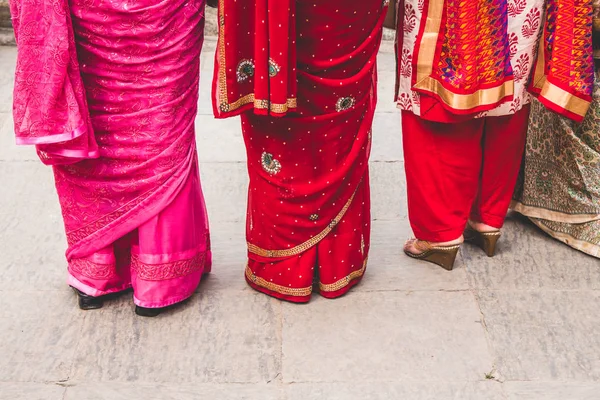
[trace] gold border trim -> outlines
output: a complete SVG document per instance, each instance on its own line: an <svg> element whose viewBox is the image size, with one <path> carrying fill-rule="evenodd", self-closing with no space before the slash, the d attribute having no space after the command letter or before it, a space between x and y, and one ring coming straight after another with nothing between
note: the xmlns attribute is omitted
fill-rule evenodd
<svg viewBox="0 0 600 400"><path fill-rule="evenodd" d="M433 66L433 62L435 58L435 51L437 47L437 43L441 25L444 1L429 1L424 30L419 46L419 52L417 62L417 85L432 74Z"/></svg>
<svg viewBox="0 0 600 400"><path fill-rule="evenodd" d="M254 93L248 94L231 103L229 102L227 86L226 60L225 37L225 0L219 0L218 17L219 28L218 49L219 64L218 73L218 80L217 101L219 109L222 113L232 112L248 104L253 103L256 109L268 109L275 113L281 114L286 113L289 109L293 109L297 108L297 98L288 98L285 104L272 103L268 100L256 99Z"/></svg>
<svg viewBox="0 0 600 400"><path fill-rule="evenodd" d="M589 102L578 97L564 90L548 81L545 75L540 81L535 83L541 85L541 90L538 96L547 100L561 108L584 118L590 106ZM539 87L535 86L538 90Z"/></svg>
<svg viewBox="0 0 600 400"><path fill-rule="evenodd" d="M562 89L548 81L545 71L545 38L543 33L539 41L539 45L534 77L533 82L533 88L539 91L538 97L543 98L563 109L580 116L585 117L590 106L589 102L578 97Z"/></svg>
<svg viewBox="0 0 600 400"><path fill-rule="evenodd" d="M508 80L501 85L496 87L485 89L481 89L471 94L466 95L454 93L445 88L440 82L431 77L428 77L417 83L414 88L434 93L438 95L444 103L453 109L458 110L469 110L484 106L493 106L503 99L509 96L514 96L514 80Z"/></svg>
<svg viewBox="0 0 600 400"><path fill-rule="evenodd" d="M570 235L563 233L554 231L543 224L540 220L536 220L536 218L528 217L531 222L544 232L553 238L561 242L570 247L580 251L593 257L600 258L600 246L578 239Z"/></svg>
<svg viewBox="0 0 600 400"><path fill-rule="evenodd" d="M600 214L576 214L572 215L557 211L550 210L539 207L526 205L519 201L512 200L511 205L511 209L527 217L541 219L563 223L578 224L587 223L600 220Z"/></svg>
<svg viewBox="0 0 600 400"><path fill-rule="evenodd" d="M245 272L246 278L256 285L274 292L285 295L301 297L310 296L312 293L312 286L303 288L292 288L279 285L275 284L255 275L247 264Z"/></svg>
<svg viewBox="0 0 600 400"><path fill-rule="evenodd" d="M300 254L311 248L328 235L341 220L351 205L362 182L361 182L350 198L335 218L329 223L325 229L315 236L301 244L289 249L279 250L269 250L261 248L247 241L248 250L250 253L269 258L277 258L288 257Z"/></svg>
<svg viewBox="0 0 600 400"><path fill-rule="evenodd" d="M357 279L362 277L365 273L368 260L368 256L364 261L361 269L354 271L347 276L331 284L326 284L320 283L319 286L320 290L326 292L333 292L338 291L346 287L353 281Z"/></svg>

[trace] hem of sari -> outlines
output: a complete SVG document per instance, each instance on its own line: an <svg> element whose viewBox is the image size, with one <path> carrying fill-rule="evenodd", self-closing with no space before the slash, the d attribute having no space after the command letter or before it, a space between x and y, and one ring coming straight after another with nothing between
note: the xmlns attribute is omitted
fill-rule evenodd
<svg viewBox="0 0 600 400"><path fill-rule="evenodd" d="M305 303L309 302L313 292L313 286L298 288L287 287L270 282L254 274L247 263L245 270L245 279L249 286L260 292L279 299L295 303ZM324 284L319 281L319 294L323 297L329 299L334 299L342 296L346 294L355 286L360 283L365 274L368 258L367 256L364 261L361 269L351 272L346 276L330 284Z"/></svg>
<svg viewBox="0 0 600 400"><path fill-rule="evenodd" d="M600 246L595 244L584 241L576 238L571 235L554 231L543 224L539 219L528 217L531 222L544 232L553 238L579 251L588 255L596 258L600 258Z"/></svg>
<svg viewBox="0 0 600 400"><path fill-rule="evenodd" d="M72 287L80 291L89 296L98 297L118 293L129 290L132 286L131 283L122 285L122 288L117 288L106 291L99 290L83 283L80 281L69 272L67 279L67 284Z"/></svg>
<svg viewBox="0 0 600 400"><path fill-rule="evenodd" d="M16 136L15 141L17 145L33 145L54 144L73 140L78 138L86 132L87 128L83 126L73 129L70 133L56 134L50 134L42 136L36 137Z"/></svg>
<svg viewBox="0 0 600 400"><path fill-rule="evenodd" d="M173 297L163 301L158 302L144 301L137 298L134 292L133 298L134 304L140 307L149 308L163 308L171 306L182 302L188 299L193 296L196 292L197 286L184 295ZM205 274L204 271L197 271L197 272L189 275L193 275L199 273L200 275L199 282Z"/></svg>
<svg viewBox="0 0 600 400"><path fill-rule="evenodd" d="M527 217L548 220L556 222L578 224L600 220L600 214L570 214L558 211L546 209L534 206L526 205L519 201L513 200L510 208L519 213Z"/></svg>

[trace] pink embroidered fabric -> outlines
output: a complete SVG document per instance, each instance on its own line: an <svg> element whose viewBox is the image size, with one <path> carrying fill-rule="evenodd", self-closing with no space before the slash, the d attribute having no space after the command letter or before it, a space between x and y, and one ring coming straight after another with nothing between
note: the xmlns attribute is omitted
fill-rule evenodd
<svg viewBox="0 0 600 400"><path fill-rule="evenodd" d="M69 164L85 159L98 157L98 147L95 140L88 110L84 87L80 76L71 18L67 0L10 0L10 7L16 39L18 43L18 53L15 78L13 111L17 144L35 145L41 160L46 164Z"/></svg>
<svg viewBox="0 0 600 400"><path fill-rule="evenodd" d="M19 58L15 91L15 117L18 141L23 144L37 144L42 161L52 164L68 240L69 284L90 295L99 296L133 287L135 303L145 307L162 307L181 301L193 293L203 273L210 271L211 260L208 222L198 171L194 122L197 113L200 53L203 41L204 0L27 0L10 0L17 22Z"/></svg>

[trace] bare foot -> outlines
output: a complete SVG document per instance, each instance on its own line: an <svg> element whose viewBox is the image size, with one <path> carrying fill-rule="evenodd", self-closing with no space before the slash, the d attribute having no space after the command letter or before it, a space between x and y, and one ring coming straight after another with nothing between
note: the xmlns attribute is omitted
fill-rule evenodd
<svg viewBox="0 0 600 400"><path fill-rule="evenodd" d="M468 222L469 226L478 232L484 233L489 232L496 232L500 229L485 224L481 222L477 222L470 220Z"/></svg>
<svg viewBox="0 0 600 400"><path fill-rule="evenodd" d="M427 247L443 247L448 246L459 245L464 242L464 237L461 235L460 237L454 240L446 242L430 242L422 241L418 239L411 239L406 242L404 246L404 250L412 254L420 254L427 250Z"/></svg>

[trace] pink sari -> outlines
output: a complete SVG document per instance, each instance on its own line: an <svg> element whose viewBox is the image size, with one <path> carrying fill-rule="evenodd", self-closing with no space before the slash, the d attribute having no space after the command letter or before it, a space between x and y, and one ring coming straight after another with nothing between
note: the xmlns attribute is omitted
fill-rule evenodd
<svg viewBox="0 0 600 400"><path fill-rule="evenodd" d="M199 87L199 56L203 41L204 0L71 0L47 1L11 0L19 51L15 90L15 129L19 143L36 145L42 161L53 165L68 241L69 284L90 296L100 296L133 288L135 304L149 308L163 307L182 301L193 294L203 274L210 271L211 261L208 221L199 176L194 129Z"/></svg>

